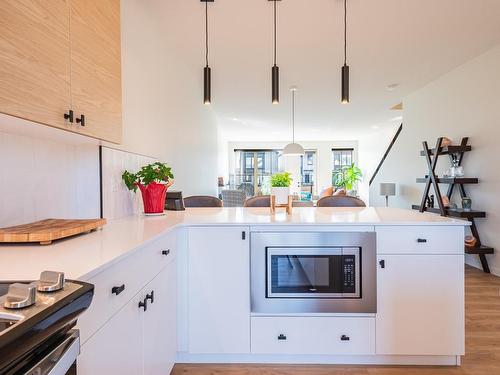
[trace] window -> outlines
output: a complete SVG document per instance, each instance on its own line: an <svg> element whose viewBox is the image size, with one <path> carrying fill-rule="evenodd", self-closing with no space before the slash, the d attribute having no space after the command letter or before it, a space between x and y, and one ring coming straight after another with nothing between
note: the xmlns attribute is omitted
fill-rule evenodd
<svg viewBox="0 0 500 375"><path fill-rule="evenodd" d="M302 180L301 183L302 187L302 191L307 192L312 194L315 192L316 184L316 151L305 151L305 154L301 158L301 176Z"/></svg>
<svg viewBox="0 0 500 375"><path fill-rule="evenodd" d="M234 188L245 190L247 196L251 196L261 192L263 186L272 174L282 171L281 155L280 150L235 150L235 163Z"/></svg>
<svg viewBox="0 0 500 375"><path fill-rule="evenodd" d="M334 172L340 170L344 167L347 166L351 166L354 161L353 155L354 153L354 149L352 148L339 148L337 149L332 149L333 159L333 167L332 169Z"/></svg>

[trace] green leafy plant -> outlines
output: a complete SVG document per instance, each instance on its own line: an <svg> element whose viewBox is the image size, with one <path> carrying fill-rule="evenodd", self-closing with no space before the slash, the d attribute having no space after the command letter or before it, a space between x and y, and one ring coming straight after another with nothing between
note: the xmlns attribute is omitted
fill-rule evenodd
<svg viewBox="0 0 500 375"><path fill-rule="evenodd" d="M138 172L132 173L126 170L122 173L122 178L125 184L129 190L136 191L139 184L146 186L153 182L160 183L167 183L174 178L170 168L165 163L157 162L142 167Z"/></svg>
<svg viewBox="0 0 500 375"><path fill-rule="evenodd" d="M288 187L290 186L292 181L291 174L288 172L285 172L281 173L277 173L271 176L271 186L274 187Z"/></svg>
<svg viewBox="0 0 500 375"><path fill-rule="evenodd" d="M361 181L362 177L362 173L361 169L356 166L353 162L351 166L345 166L340 170L334 171L332 175L333 183L336 187L343 188L347 190L352 190L354 186L357 182Z"/></svg>

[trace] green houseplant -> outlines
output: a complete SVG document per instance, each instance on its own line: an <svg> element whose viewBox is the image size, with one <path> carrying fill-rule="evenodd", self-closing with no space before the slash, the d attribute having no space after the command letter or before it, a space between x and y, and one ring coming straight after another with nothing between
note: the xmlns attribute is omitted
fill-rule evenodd
<svg viewBox="0 0 500 375"><path fill-rule="evenodd" d="M167 189L174 183L174 177L169 166L166 163L156 162L142 167L138 172L134 173L125 170L122 175L122 179L129 190L136 192L138 187L140 189L144 205L144 211L146 215L154 215L163 214Z"/></svg>
<svg viewBox="0 0 500 375"><path fill-rule="evenodd" d="M361 181L362 177L362 170L353 163L349 166L345 166L341 169L333 172L332 177L333 181L333 185L339 188L343 188L347 191L351 191L355 186L357 182Z"/></svg>
<svg viewBox="0 0 500 375"><path fill-rule="evenodd" d="M290 172L284 172L280 173L277 173L271 176L271 194L276 197L276 204L286 204L288 201L288 197L290 194L290 187L292 182L292 178Z"/></svg>

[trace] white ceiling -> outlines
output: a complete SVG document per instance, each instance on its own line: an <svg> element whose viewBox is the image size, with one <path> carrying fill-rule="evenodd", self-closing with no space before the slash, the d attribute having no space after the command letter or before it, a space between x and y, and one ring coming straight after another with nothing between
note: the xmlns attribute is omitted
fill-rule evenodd
<svg viewBox="0 0 500 375"><path fill-rule="evenodd" d="M212 106L224 135L230 140L285 140L291 137L291 108L289 87L297 84L296 138L300 140L354 139L400 123L401 111L389 111L390 107L398 103L407 95L500 42L500 0L348 0L348 61L351 71L351 105L340 105L340 70L343 60L343 0L283 0L278 3L278 62L281 72L281 104L271 105L272 27L272 3L267 0L217 0L209 4L211 50L210 59L213 79ZM174 53L185 60L187 68L199 73L201 86L204 61L204 4L197 0L170 0L168 21L178 38ZM396 83L400 85L390 92L387 86Z"/></svg>

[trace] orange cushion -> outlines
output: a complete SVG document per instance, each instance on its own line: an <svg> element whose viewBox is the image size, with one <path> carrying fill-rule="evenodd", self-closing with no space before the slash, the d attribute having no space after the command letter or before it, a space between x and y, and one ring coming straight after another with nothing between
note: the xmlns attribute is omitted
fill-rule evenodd
<svg viewBox="0 0 500 375"><path fill-rule="evenodd" d="M324 197L331 196L334 194L334 189L333 187L329 187L322 190L319 197L320 199Z"/></svg>
<svg viewBox="0 0 500 375"><path fill-rule="evenodd" d="M342 188L343 189L338 189L331 195L336 196L346 196L347 194L346 190Z"/></svg>

